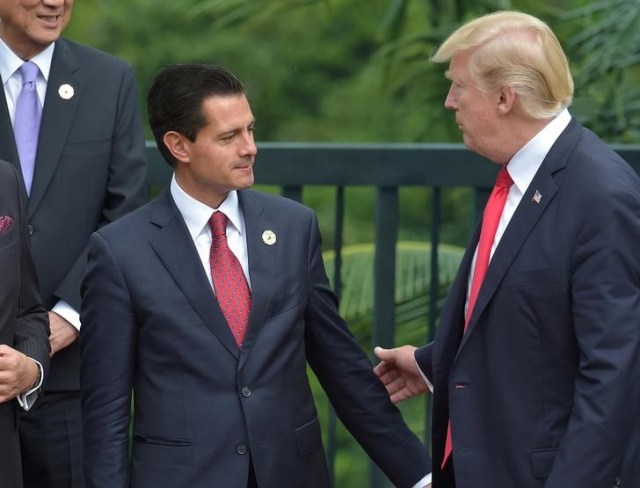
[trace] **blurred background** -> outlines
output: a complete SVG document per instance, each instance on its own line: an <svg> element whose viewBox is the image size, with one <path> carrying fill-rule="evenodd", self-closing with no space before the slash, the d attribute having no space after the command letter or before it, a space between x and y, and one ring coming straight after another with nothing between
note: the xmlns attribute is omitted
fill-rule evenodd
<svg viewBox="0 0 640 488"><path fill-rule="evenodd" d="M72 20L64 36L95 46L131 62L137 72L142 114L146 121L146 92L157 69L165 64L190 61L219 63L237 74L245 82L257 122L256 135L257 142L338 143L459 143L460 136L452 115L442 105L449 85L443 75L446 67L428 62L439 43L463 21L496 9L514 9L533 14L547 22L557 34L569 58L576 82L576 96L570 112L609 143L635 144L640 142L640 0L631 0L267 0L76 0ZM404 303L420 303L407 317L397 315L396 344L420 344L428 337L425 300L427 295L432 194L428 188L410 187L400 189L400 222L398 230L398 287L407 287ZM373 189L359 186L346 189L341 309L367 353L372 351L371 322L375 193ZM454 275L473 220L472 191L468 188L449 188L442 192L440 234L440 300ZM325 397L315 386L325 433L336 452L331 457L337 487L372 487L368 459L338 423L336 427ZM333 188L305 187L303 201L317 212L324 236L327 269L331 276L334 253L330 250L334 231ZM424 439L428 406L422 399L410 401L401 408L413 430ZM259 190L278 191L257 181Z"/></svg>

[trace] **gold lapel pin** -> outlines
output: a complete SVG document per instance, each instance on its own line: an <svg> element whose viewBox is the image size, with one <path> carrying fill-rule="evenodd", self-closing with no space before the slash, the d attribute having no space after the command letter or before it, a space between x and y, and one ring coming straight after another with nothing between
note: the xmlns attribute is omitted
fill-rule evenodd
<svg viewBox="0 0 640 488"><path fill-rule="evenodd" d="M276 235L273 231L269 230L265 230L262 234L262 239L265 244L270 245L270 246L275 244L277 239Z"/></svg>
<svg viewBox="0 0 640 488"><path fill-rule="evenodd" d="M74 96L75 92L73 87L69 84L64 83L60 86L58 90L58 93L61 98L65 100L69 100L70 99Z"/></svg>

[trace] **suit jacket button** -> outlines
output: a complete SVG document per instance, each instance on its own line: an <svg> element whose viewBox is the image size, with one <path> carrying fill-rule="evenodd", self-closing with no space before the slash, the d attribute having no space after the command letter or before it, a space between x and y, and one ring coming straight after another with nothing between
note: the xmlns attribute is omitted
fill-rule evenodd
<svg viewBox="0 0 640 488"><path fill-rule="evenodd" d="M241 393L243 397L248 398L252 393L249 387L244 387L241 389Z"/></svg>
<svg viewBox="0 0 640 488"><path fill-rule="evenodd" d="M247 448L246 444L242 443L238 445L237 444L236 451L237 453L241 455L242 455L246 454L247 450Z"/></svg>
<svg viewBox="0 0 640 488"><path fill-rule="evenodd" d="M621 481L619 477L616 477L614 481L614 487L619 487L621 485Z"/></svg>
<svg viewBox="0 0 640 488"><path fill-rule="evenodd" d="M33 235L34 231L34 229L32 225L30 223L27 228L28 230L28 235L31 236Z"/></svg>

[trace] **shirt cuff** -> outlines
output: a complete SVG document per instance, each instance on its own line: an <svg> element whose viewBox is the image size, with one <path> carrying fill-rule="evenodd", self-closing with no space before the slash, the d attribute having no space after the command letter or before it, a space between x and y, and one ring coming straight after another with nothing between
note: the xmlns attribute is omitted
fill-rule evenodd
<svg viewBox="0 0 640 488"><path fill-rule="evenodd" d="M80 318L79 314L73 307L63 300L59 300L54 306L51 310L67 321L74 327L79 331L81 327Z"/></svg>
<svg viewBox="0 0 640 488"><path fill-rule="evenodd" d="M44 377L44 372L41 363L32 358L28 358L34 361L39 369L39 381L33 388L26 392L18 395L16 398L19 404L25 411L29 411L37 399L39 395L40 389L42 385Z"/></svg>
<svg viewBox="0 0 640 488"><path fill-rule="evenodd" d="M430 473L425 476L417 483L411 488L426 488L430 486L432 481L432 473Z"/></svg>
<svg viewBox="0 0 640 488"><path fill-rule="evenodd" d="M417 368L421 376L427 385L431 393L433 393L433 386L432 384L423 372L417 363L417 360L416 362Z"/></svg>

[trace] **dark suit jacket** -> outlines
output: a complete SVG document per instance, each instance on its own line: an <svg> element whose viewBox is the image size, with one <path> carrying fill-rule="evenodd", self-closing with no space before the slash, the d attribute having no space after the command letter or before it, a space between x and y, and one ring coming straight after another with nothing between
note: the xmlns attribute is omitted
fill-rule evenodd
<svg viewBox="0 0 640 488"><path fill-rule="evenodd" d="M619 481L624 488L640 487L640 308L640 181L634 171L597 137L573 120L551 149L519 205L492 258L466 333L462 338L467 281L479 231L473 237L446 302L434 343L418 350L415 358L434 384L433 421L434 486L441 488L452 486L440 469L447 423L450 414L453 436L455 477L458 488L489 486L496 488L607 488ZM533 198L536 191L542 196L538 204Z"/></svg>
<svg viewBox="0 0 640 488"><path fill-rule="evenodd" d="M337 304L324 271L317 222L311 210L288 199L247 191L239 191L240 205L244 215L253 301L249 326L242 349L238 349L219 308L181 214L167 190L156 200L92 235L83 299L81 339L85 476L89 487L123 487L131 485L137 487L245 487L251 456L260 488L325 488L330 486L319 422L307 376L307 362L318 377L342 421L398 487L410 487L430 471L428 454L420 442L409 430L337 311ZM132 386L135 398L135 421L131 469L128 465L127 436ZM266 245L262 236L267 229L276 234L276 244Z"/></svg>
<svg viewBox="0 0 640 488"><path fill-rule="evenodd" d="M86 246L92 231L145 203L146 167L144 157L144 137L140 117L133 69L124 62L97 50L62 39L56 42L43 110L33 185L27 208L32 252L40 284L40 292L45 306L48 310L61 299L80 311L80 287L86 264ZM79 389L79 347L77 341L55 355L46 389L67 391ZM0 156L20 168L4 92L0 91ZM64 83L73 87L74 94L69 100L60 96L59 89Z"/></svg>
<svg viewBox="0 0 640 488"><path fill-rule="evenodd" d="M35 272L29 251L26 217L21 201L21 181L15 169L5 161L0 161L0 217L9 217L14 222L8 229L0 233L0 271L3 276L0 288L0 344L6 344L40 362L46 374L49 363L48 318L38 295L38 286ZM0 486L21 487L22 482L19 443L16 412L17 400L0 403Z"/></svg>

